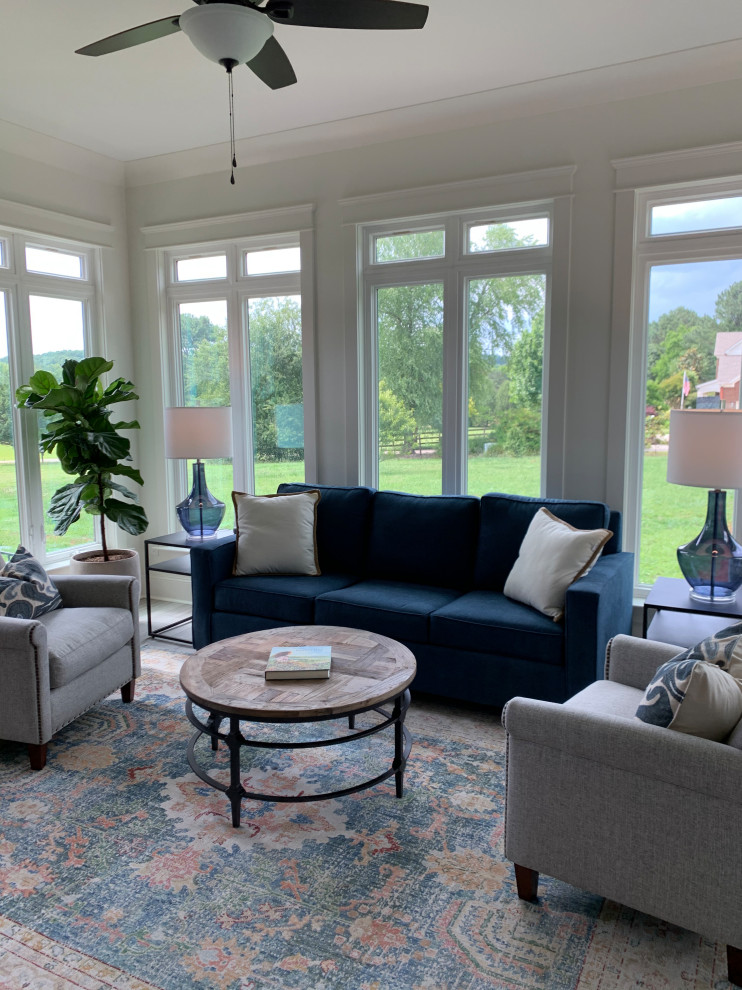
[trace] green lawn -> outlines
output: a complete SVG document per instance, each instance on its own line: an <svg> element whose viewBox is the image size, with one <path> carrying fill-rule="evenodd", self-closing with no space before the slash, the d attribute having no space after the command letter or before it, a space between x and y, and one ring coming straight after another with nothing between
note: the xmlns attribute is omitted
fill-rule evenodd
<svg viewBox="0 0 742 990"><path fill-rule="evenodd" d="M707 495L705 490L669 484L665 481L667 454L658 453L645 455L644 468L642 552L640 580L650 585L658 575L680 576L675 553L677 547L689 541L700 531L705 515ZM468 459L469 492L478 495L491 491L538 496L540 463L538 457L494 457L476 456ZM380 468L380 487L420 494L441 494L441 459L427 458L392 458L382 461ZM13 551L18 542L18 523L16 511L16 487L12 448L0 444L0 549ZM261 494L273 493L282 481L302 481L304 474L303 461L256 465L256 491ZM227 503L226 521L231 525L232 464L209 463L207 470L207 480L210 490ZM60 549L92 540L92 517L85 516L62 537L54 536L51 522L47 526L48 549ZM42 487L46 506L53 491L68 480L56 462L46 462L42 468ZM732 497L727 504L727 518L732 518Z"/></svg>

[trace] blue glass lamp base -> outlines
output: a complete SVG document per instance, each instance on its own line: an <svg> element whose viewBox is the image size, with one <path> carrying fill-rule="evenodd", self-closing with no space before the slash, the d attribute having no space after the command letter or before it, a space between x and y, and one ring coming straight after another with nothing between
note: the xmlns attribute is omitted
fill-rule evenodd
<svg viewBox="0 0 742 990"><path fill-rule="evenodd" d="M722 603L734 601L738 590L742 584L742 546L734 539L726 524L726 491L713 490L708 493L707 517L701 533L692 541L677 550L678 562L683 575L691 587L690 597L697 601Z"/></svg>
<svg viewBox="0 0 742 990"><path fill-rule="evenodd" d="M192 490L186 498L176 506L177 515L182 526L190 539L211 539L218 530L225 513L225 504L214 496L208 489L205 479L205 471L204 464L200 461L193 463L193 483Z"/></svg>

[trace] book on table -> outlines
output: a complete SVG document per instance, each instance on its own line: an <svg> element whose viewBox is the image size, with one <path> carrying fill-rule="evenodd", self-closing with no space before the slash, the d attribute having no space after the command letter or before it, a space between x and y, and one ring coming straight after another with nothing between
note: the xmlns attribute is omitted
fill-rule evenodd
<svg viewBox="0 0 742 990"><path fill-rule="evenodd" d="M285 679L320 679L329 677L331 664L331 646L306 646L298 647L280 646L272 648L265 671L266 680Z"/></svg>

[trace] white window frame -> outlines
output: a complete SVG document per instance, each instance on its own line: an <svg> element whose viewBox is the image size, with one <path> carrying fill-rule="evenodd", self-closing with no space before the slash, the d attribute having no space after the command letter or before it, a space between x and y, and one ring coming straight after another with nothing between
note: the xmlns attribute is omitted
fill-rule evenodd
<svg viewBox="0 0 742 990"><path fill-rule="evenodd" d="M551 328L554 233L557 209L554 199L535 202L405 218L358 226L360 342L361 405L359 411L361 432L359 467L361 481L372 487L379 487L378 438L378 347L375 303L377 290L386 287L438 282L443 284L444 311L443 326L442 493L459 494L467 491L468 443L468 390L467 305L466 288L471 279L541 274L545 277L545 310L541 436L541 492L546 490L548 384L549 380L549 342ZM475 252L467 250L470 226L511 222L534 217L548 217L549 236L547 245ZM374 258L374 244L380 236L444 229L445 243L443 256L393 262L377 262Z"/></svg>
<svg viewBox="0 0 742 990"><path fill-rule="evenodd" d="M103 316L100 288L102 281L101 246L9 227L0 229L0 239L5 249L6 266L0 268L0 291L5 293L11 397L18 386L28 381L34 372L29 296L43 295L82 302L84 354L89 355L101 350L103 339ZM46 552L45 509L41 496L41 479L35 418L14 407L13 412L20 538L20 542L49 567L65 565L72 554L95 546L98 542L99 524L95 519L95 540L69 548ZM26 271L25 246L56 250L81 257L83 278Z"/></svg>
<svg viewBox="0 0 742 990"><path fill-rule="evenodd" d="M649 234L652 206L722 198L729 195L742 195L742 176L735 178L676 184L637 190L633 196L633 284L630 321L631 326L629 355L624 498L624 548L635 553L634 593L639 597L645 597L651 586L639 581L641 538L641 518L647 370L648 320L650 272L653 266L742 258L742 227L656 235ZM731 529L737 533L742 523L742 499L736 497Z"/></svg>
<svg viewBox="0 0 742 990"><path fill-rule="evenodd" d="M316 479L316 448L313 311L313 241L311 230L258 235L214 242L210 241L157 250L158 264L162 279L163 320L162 324L163 356L163 395L165 407L184 403L182 361L178 307L182 303L226 299L230 368L230 394L233 429L233 481L235 489L252 493L255 489L252 412L250 390L248 307L250 299L286 295L300 296L302 312L302 374L304 397L304 425L305 479ZM250 251L299 246L301 255L301 271L261 275L247 275L244 260L245 251ZM185 258L212 256L216 254L227 254L227 278L176 281L176 262ZM172 507L189 484L185 461L169 461L167 470L168 504ZM178 526L175 508L170 508L170 521L174 528Z"/></svg>

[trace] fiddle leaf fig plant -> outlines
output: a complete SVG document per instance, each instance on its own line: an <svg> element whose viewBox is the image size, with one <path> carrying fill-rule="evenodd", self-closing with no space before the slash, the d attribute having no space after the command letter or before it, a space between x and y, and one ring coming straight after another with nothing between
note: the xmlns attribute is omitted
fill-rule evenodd
<svg viewBox="0 0 742 990"><path fill-rule="evenodd" d="M144 483L139 471L126 462L131 461L130 440L118 431L140 428L137 421L111 421L112 412L109 405L138 399L131 381L118 378L105 387L99 377L112 369L114 363L101 357L90 357L82 360L68 360L63 363L61 383L49 371L37 371L26 384L16 390L16 400L19 408L39 410L44 416L39 444L42 454L56 452L62 469L75 480L58 489L51 498L49 514L55 524L54 532L62 536L84 511L101 518L101 538L104 561L109 559L105 528L106 518L134 536L140 534L149 526L145 511L136 503L137 495L113 477L129 478L140 486Z"/></svg>

